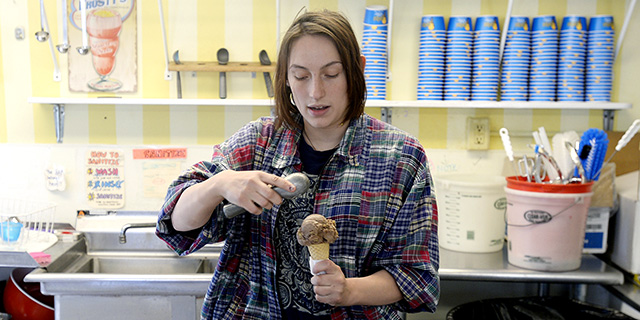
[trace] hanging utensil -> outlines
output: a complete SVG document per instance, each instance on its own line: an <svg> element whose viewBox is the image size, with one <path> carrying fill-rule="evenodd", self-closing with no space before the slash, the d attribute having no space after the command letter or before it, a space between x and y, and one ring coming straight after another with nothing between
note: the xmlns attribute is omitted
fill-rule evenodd
<svg viewBox="0 0 640 320"><path fill-rule="evenodd" d="M263 72L263 74L267 91L268 95L270 98L274 97L274 92L272 80L269 72ZM259 59L262 65L271 65L271 62L266 51L265 50L261 50L259 54Z"/></svg>
<svg viewBox="0 0 640 320"><path fill-rule="evenodd" d="M509 134L508 129L502 127L499 131L503 144L506 154L513 167L516 177L519 181L519 177L518 170L515 163L513 150Z"/></svg>
<svg viewBox="0 0 640 320"><path fill-rule="evenodd" d="M67 2L66 0L62 0L62 13L61 20L63 31L63 43L56 46L57 50L62 54L67 53L70 46L68 40L68 34L67 13Z"/></svg>
<svg viewBox="0 0 640 320"><path fill-rule="evenodd" d="M54 81L61 81L61 75L58 62L55 51L52 39L48 36L50 32L47 18L45 9L43 4L41 8L41 26L43 30L47 35L46 40L48 41L54 67L53 78ZM41 5L43 3L41 0Z"/></svg>
<svg viewBox="0 0 640 320"><path fill-rule="evenodd" d="M180 71L176 71L177 79L177 95L178 99L181 99L182 97L181 78ZM176 64L177 65L181 64L181 63L179 59L179 50L176 50L173 55L173 59Z"/></svg>
<svg viewBox="0 0 640 320"><path fill-rule="evenodd" d="M82 47L77 47L77 49L78 53L82 55L86 55L89 51L90 48L88 44L87 25L86 1L87 0L80 0L81 13L81 17L82 39Z"/></svg>
<svg viewBox="0 0 640 320"><path fill-rule="evenodd" d="M44 5L44 1L40 0L40 18L41 30L36 32L35 34L37 41L42 42L46 42L49 37L49 32L45 31L44 26L45 22L44 21L46 15Z"/></svg>
<svg viewBox="0 0 640 320"><path fill-rule="evenodd" d="M227 95L226 84L226 72L221 71L219 77L219 95L221 99L226 99ZM225 65L228 63L229 59L229 55L228 50L224 48L220 48L217 53L217 59L219 64L221 65Z"/></svg>

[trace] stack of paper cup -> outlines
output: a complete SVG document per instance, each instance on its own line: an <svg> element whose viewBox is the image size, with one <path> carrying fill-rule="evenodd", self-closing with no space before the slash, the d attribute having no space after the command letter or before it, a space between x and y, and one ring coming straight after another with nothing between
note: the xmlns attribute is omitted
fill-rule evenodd
<svg viewBox="0 0 640 320"><path fill-rule="evenodd" d="M446 30L443 16L433 15L424 15L421 20L419 58L418 75L417 100L443 100L443 84L445 65Z"/></svg>
<svg viewBox="0 0 640 320"><path fill-rule="evenodd" d="M560 33L559 50L558 76L557 89L557 101L584 101L585 67L587 44L586 18L581 16L571 15L563 18L563 21Z"/></svg>
<svg viewBox="0 0 640 320"><path fill-rule="evenodd" d="M529 18L521 16L511 16L509 23L503 56L503 61L501 79L501 100L506 101L527 101L528 93L528 80L531 51L530 43L531 37Z"/></svg>
<svg viewBox="0 0 640 320"><path fill-rule="evenodd" d="M610 101L612 82L612 69L614 61L614 25L613 16L595 16L590 19L589 26L587 48L586 75L586 101Z"/></svg>
<svg viewBox="0 0 640 320"><path fill-rule="evenodd" d="M472 100L478 101L497 101L497 97L499 78L499 59L500 31L498 18L495 16L481 16L476 19L474 39L473 55L472 88Z"/></svg>
<svg viewBox="0 0 640 320"><path fill-rule="evenodd" d="M558 54L558 30L555 16L549 15L535 17L532 22L531 57L529 76L529 101L555 101L556 95L556 89Z"/></svg>
<svg viewBox="0 0 640 320"><path fill-rule="evenodd" d="M444 100L470 100L471 94L471 79L472 67L473 39L472 22L470 17L462 16L452 16L449 21L447 31L446 54L444 88Z"/></svg>
<svg viewBox="0 0 640 320"><path fill-rule="evenodd" d="M386 96L387 67L388 63L387 45L388 33L387 7L378 5L373 5L366 8L364 21L363 44L363 54L366 59L365 70L364 70L367 92L367 100L384 100Z"/></svg>

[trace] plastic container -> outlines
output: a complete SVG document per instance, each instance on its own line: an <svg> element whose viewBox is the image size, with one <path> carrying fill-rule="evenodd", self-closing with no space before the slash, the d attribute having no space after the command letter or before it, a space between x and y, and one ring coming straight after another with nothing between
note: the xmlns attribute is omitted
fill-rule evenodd
<svg viewBox="0 0 640 320"><path fill-rule="evenodd" d="M508 258L509 264L528 269L546 271L565 271L574 270L580 268L587 216L592 194L591 189L593 182L582 184L557 184L528 182L522 179L518 180L514 177L508 177L505 189L507 204L506 214Z"/></svg>
<svg viewBox="0 0 640 320"><path fill-rule="evenodd" d="M506 203L504 190L505 178L501 176L461 174L445 174L434 178L438 208L439 220L439 245L446 249L463 252L482 253L500 251L503 247L505 231L504 211Z"/></svg>
<svg viewBox="0 0 640 320"><path fill-rule="evenodd" d="M20 235L23 224L19 221L17 217L13 216L7 219L6 221L0 222L0 237L3 241L8 242L13 242L17 241Z"/></svg>

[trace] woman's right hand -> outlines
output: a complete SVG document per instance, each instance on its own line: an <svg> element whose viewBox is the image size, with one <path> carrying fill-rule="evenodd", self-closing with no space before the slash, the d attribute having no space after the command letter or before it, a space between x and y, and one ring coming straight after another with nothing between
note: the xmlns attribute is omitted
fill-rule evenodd
<svg viewBox="0 0 640 320"><path fill-rule="evenodd" d="M188 188L183 192L174 209L171 220L174 228L178 231L188 231L202 227L210 218L214 210L224 199L243 208L253 214L260 215L263 209L269 209L282 202L282 197L271 188L277 187L287 190L294 191L296 186L279 176L259 171L240 171L226 170L215 175L202 182Z"/></svg>
<svg viewBox="0 0 640 320"><path fill-rule="evenodd" d="M222 197L230 202L243 208L250 213L257 215L261 214L263 209L270 209L275 205L281 204L282 198L278 193L273 190L273 187L277 187L294 192L295 186L284 178L271 174L260 171L239 171L227 170L219 173L210 179L216 178L216 189Z"/></svg>

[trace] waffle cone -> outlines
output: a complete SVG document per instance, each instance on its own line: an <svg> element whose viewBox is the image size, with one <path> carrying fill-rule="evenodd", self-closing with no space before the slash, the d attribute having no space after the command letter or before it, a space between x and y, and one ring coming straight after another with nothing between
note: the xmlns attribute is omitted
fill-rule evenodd
<svg viewBox="0 0 640 320"><path fill-rule="evenodd" d="M316 244L307 246L308 250L309 250L310 256L313 260L321 260L328 259L329 257L329 248L330 244L328 243L322 243L320 244Z"/></svg>

